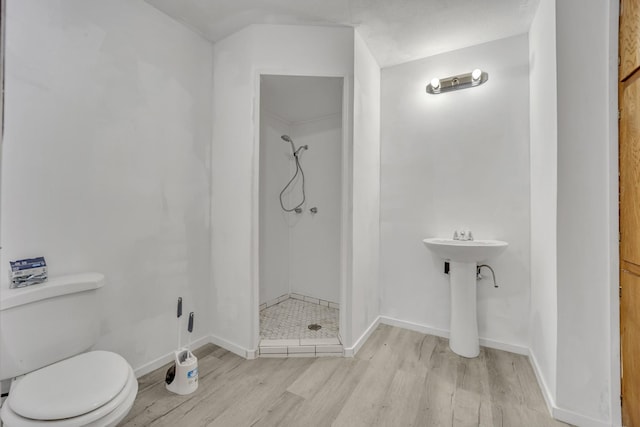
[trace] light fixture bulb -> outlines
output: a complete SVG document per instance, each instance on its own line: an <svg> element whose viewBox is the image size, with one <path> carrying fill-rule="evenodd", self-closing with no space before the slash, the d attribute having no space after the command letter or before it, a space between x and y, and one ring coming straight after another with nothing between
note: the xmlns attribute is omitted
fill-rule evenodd
<svg viewBox="0 0 640 427"><path fill-rule="evenodd" d="M479 69L474 69L471 74L472 78L473 81L477 81L481 78L482 74L482 71Z"/></svg>
<svg viewBox="0 0 640 427"><path fill-rule="evenodd" d="M430 83L433 89L436 90L440 88L440 79L438 78L433 78Z"/></svg>

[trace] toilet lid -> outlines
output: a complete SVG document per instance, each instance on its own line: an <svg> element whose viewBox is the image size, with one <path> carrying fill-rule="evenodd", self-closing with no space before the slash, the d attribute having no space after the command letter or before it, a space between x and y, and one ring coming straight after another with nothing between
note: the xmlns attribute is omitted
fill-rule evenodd
<svg viewBox="0 0 640 427"><path fill-rule="evenodd" d="M15 383L11 390L9 404L12 410L23 417L39 420L55 420L75 417L92 411L102 406L114 398L125 386L129 373L128 363L120 356L114 353L103 351L91 351L56 363L28 374Z"/></svg>

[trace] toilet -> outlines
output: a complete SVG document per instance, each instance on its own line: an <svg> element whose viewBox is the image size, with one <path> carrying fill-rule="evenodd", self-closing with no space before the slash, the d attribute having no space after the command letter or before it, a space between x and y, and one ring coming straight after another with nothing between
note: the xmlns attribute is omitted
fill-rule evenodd
<svg viewBox="0 0 640 427"><path fill-rule="evenodd" d="M0 293L0 381L11 380L9 393L0 410L0 418L4 427L57 426L71 427L88 426L102 427L115 426L129 413L137 394L138 384L132 368L122 356L108 351L88 351L96 343L99 336L99 313L98 291L104 284L104 276L98 272L54 278L45 283L18 289L3 289Z"/></svg>

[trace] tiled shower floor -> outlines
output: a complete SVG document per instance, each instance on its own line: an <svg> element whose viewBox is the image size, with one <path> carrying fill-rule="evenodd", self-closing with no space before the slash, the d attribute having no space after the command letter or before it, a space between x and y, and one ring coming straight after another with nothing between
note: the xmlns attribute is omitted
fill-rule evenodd
<svg viewBox="0 0 640 427"><path fill-rule="evenodd" d="M260 333L261 339L290 339L313 338L338 338L338 309L331 308L321 305L290 298L280 303L267 308L260 312ZM309 329L307 325L316 323L322 326L321 330L315 331Z"/></svg>
<svg viewBox="0 0 640 427"><path fill-rule="evenodd" d="M342 349L338 334L339 322L339 310L321 305L303 301L297 299L289 298L277 304L264 309L260 311L260 355L279 356L301 356L342 355ZM311 324L317 324L323 327L314 332L307 327Z"/></svg>

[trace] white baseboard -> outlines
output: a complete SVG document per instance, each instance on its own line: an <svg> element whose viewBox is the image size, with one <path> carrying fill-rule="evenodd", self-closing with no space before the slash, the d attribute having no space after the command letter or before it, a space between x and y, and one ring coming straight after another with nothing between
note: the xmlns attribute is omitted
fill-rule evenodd
<svg viewBox="0 0 640 427"><path fill-rule="evenodd" d="M562 421L568 423L572 425L583 427L609 427L612 425L609 423L601 420L597 420L584 415L578 414L574 412L564 409L556 407L553 408L552 416L557 420Z"/></svg>
<svg viewBox="0 0 640 427"><path fill-rule="evenodd" d="M255 359L256 355L256 350L249 350L229 341L213 335L207 335L191 342L191 348L194 349L206 344L211 343L219 346L241 357L248 359ZM134 372L137 378L138 378L159 368L173 360L173 351L170 352L147 363L139 367L134 369Z"/></svg>
<svg viewBox="0 0 640 427"><path fill-rule="evenodd" d="M542 374L538 363L534 353L530 349L528 356L542 394L550 414L554 419L574 425L582 427L611 427L610 423L601 420L597 420L584 415L579 414L572 411L560 408L556 405L553 395L552 395Z"/></svg>
<svg viewBox="0 0 640 427"><path fill-rule="evenodd" d="M135 376L138 378L151 372L172 361L174 356L174 350L166 354L138 367L134 369ZM210 342L210 336L207 335L196 340L191 342L191 348L194 349L206 344Z"/></svg>
<svg viewBox="0 0 640 427"><path fill-rule="evenodd" d="M380 322L384 324L414 331L426 334L431 335L447 338L449 337L449 331L437 328L430 327L422 324L418 324L413 322L402 320L387 316L380 316Z"/></svg>
<svg viewBox="0 0 640 427"><path fill-rule="evenodd" d="M447 330L436 328L425 325L398 319L387 316L380 316L380 323L411 330L422 333L441 337L445 338L449 338L449 331ZM523 346L515 345L481 337L479 339L480 345L491 348L510 352L523 355L529 355L529 349Z"/></svg>
<svg viewBox="0 0 640 427"><path fill-rule="evenodd" d="M529 348L523 346L505 343L503 342L486 338L479 338L480 345L486 347L509 352L526 356L528 356L529 352Z"/></svg>
<svg viewBox="0 0 640 427"><path fill-rule="evenodd" d="M553 395L547 385L546 381L542 374L538 363L534 353L529 349L528 359L532 367L542 394L544 398L549 414L553 415L553 411L556 407Z"/></svg>
<svg viewBox="0 0 640 427"><path fill-rule="evenodd" d="M354 357L355 355L360 349L380 323L380 317L379 315L356 341L352 347L344 347L344 357Z"/></svg>
<svg viewBox="0 0 640 427"><path fill-rule="evenodd" d="M210 340L209 342L213 344L217 345L235 354L246 359L251 359L250 354L251 356L252 351L255 359L255 350L250 350L243 347L237 344L212 334L209 336Z"/></svg>

